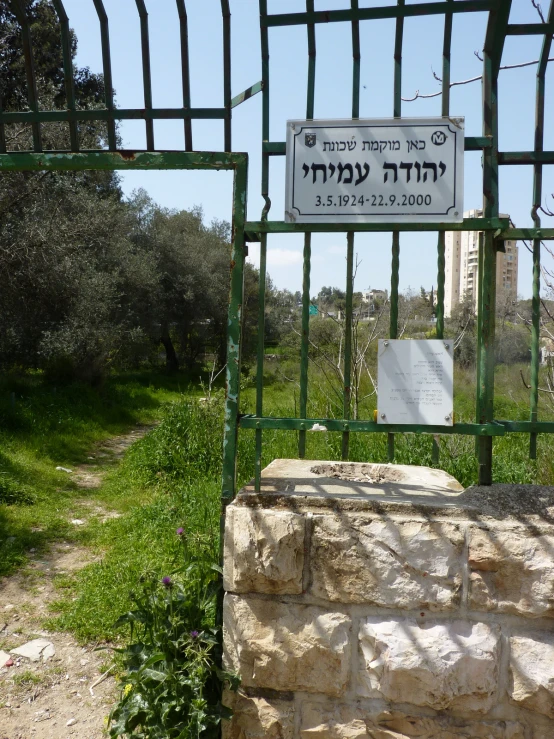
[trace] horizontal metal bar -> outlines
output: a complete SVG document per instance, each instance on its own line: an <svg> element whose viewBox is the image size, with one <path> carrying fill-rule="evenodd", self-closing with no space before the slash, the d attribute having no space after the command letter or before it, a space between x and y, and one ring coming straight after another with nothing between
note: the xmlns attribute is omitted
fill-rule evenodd
<svg viewBox="0 0 554 739"><path fill-rule="evenodd" d="M231 99L230 106L232 109L263 90L263 83L264 82L260 81L248 88L238 95Z"/></svg>
<svg viewBox="0 0 554 739"><path fill-rule="evenodd" d="M448 5L444 2L430 2L407 5L399 5L383 7L308 12L277 14L272 14L261 19L262 27L271 27L336 22L345 22L419 16L441 14L448 12L454 13L487 11L493 9L496 3L490 0L457 0L457 2Z"/></svg>
<svg viewBox="0 0 554 739"><path fill-rule="evenodd" d="M492 146L492 139L484 136L469 136L465 138L464 147L466 151L478 151ZM262 151L271 155L286 155L286 142L263 142L262 147Z"/></svg>
<svg viewBox="0 0 554 739"><path fill-rule="evenodd" d="M495 238L502 241L511 240L530 240L535 239L548 240L554 240L554 228L517 228L503 229L497 236L495 233Z"/></svg>
<svg viewBox="0 0 554 739"><path fill-rule="evenodd" d="M226 117L226 108L154 108L150 110L142 109L116 109L110 110L104 109L77 110L35 111L0 112L0 122L7 124L12 123L20 123L74 121L115 120L135 120L174 119L181 120L186 118L205 119L222 119Z"/></svg>
<svg viewBox="0 0 554 739"><path fill-rule="evenodd" d="M554 151L516 151L512 152L499 152L498 156L499 160L499 164L514 165L526 165L538 163L554 164Z"/></svg>
<svg viewBox="0 0 554 739"><path fill-rule="evenodd" d="M338 224L332 223L287 223L280 221L259 221L246 223L245 230L250 233L289 233L314 232L325 233L354 231L355 232L408 232L467 231L509 229L509 218L466 218L460 223L400 223L396 222L382 223L342 223Z"/></svg>
<svg viewBox="0 0 554 739"><path fill-rule="evenodd" d="M264 141L262 144L262 152L272 155L286 155L286 142L268 142Z"/></svg>
<svg viewBox="0 0 554 739"><path fill-rule="evenodd" d="M508 432L523 432L528 433L532 432L539 433L554 433L554 422L524 421L498 421L498 423L504 426Z"/></svg>
<svg viewBox="0 0 554 739"><path fill-rule="evenodd" d="M112 152L104 151L102 152L82 152L78 153L64 152L45 152L39 153L19 152L0 154L0 172L30 170L38 171L55 170L82 170L86 169L97 170L143 169L151 170L160 169L182 169L231 170L248 163L248 155L244 153L204 152L186 152L170 151L166 152L120 151Z"/></svg>
<svg viewBox="0 0 554 739"><path fill-rule="evenodd" d="M449 426L414 424L379 424L375 422L367 421L339 419L308 419L286 418L258 417L251 415L246 415L239 418L239 427L247 429L270 429L303 430L309 431L314 424L323 425L329 431L341 431L386 433L393 432L397 433L448 434L454 434L484 436L504 436L507 429L501 424L473 424L459 423Z"/></svg>
<svg viewBox="0 0 554 739"><path fill-rule="evenodd" d="M464 147L465 151L478 151L483 149L492 147L492 139L488 137L484 136L466 136L464 142Z"/></svg>
<svg viewBox="0 0 554 739"><path fill-rule="evenodd" d="M508 24L506 31L506 35L543 35L554 32L554 30L550 24L546 23L536 23L534 24Z"/></svg>

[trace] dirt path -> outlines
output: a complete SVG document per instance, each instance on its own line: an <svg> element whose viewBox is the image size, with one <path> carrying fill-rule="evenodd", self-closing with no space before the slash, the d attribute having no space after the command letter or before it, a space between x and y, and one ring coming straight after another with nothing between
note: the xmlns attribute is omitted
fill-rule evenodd
<svg viewBox="0 0 554 739"><path fill-rule="evenodd" d="M0 717L0 739L99 739L105 736L105 719L117 695L115 680L109 674L99 685L94 685L109 667L109 652L94 650L96 645L79 646L70 634L44 631L42 627L50 602L60 596L54 585L54 577L73 573L95 559L86 548L63 542L55 545L46 553L35 555L31 550L29 563L25 570L0 582ZM108 440L91 452L90 463L73 469L72 476L78 487L89 490L100 487L104 475L108 468L120 460L129 446L149 432L153 426L139 426L128 434ZM87 511L86 515L71 521L76 525L85 525L90 517L101 517L103 521L114 516L89 498L85 500L75 499L75 507ZM42 650L37 661L9 652L33 641L37 652ZM13 665L3 666L8 657L13 661Z"/></svg>

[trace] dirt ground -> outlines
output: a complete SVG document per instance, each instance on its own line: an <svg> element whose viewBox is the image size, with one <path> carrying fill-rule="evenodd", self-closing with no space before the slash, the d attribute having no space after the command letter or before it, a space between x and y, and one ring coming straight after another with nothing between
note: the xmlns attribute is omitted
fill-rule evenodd
<svg viewBox="0 0 554 739"><path fill-rule="evenodd" d="M96 643L81 647L70 634L43 631L42 625L48 613L48 604L59 596L54 586L54 577L74 572L95 559L85 548L62 542L55 545L46 553L36 554L31 551L28 566L19 573L0 582L0 650L6 653L39 637L53 644L54 654L47 659L34 662L23 656L10 655L14 665L0 668L0 739L98 739L105 737L106 718L117 696L116 684L109 671L110 651L95 651ZM79 487L90 489L100 487L105 468L121 458L129 446L148 432L151 427L142 426L125 435L110 440L90 453L90 463L74 469L71 474ZM76 498L75 505L86 505L89 511L84 519L72 519L75 525L86 525L88 517L94 516L106 520L114 515L88 499L84 501Z"/></svg>

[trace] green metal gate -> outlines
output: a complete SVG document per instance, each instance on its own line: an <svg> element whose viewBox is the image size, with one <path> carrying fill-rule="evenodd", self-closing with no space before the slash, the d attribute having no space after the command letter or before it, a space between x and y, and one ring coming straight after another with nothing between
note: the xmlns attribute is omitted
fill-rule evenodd
<svg viewBox="0 0 554 739"><path fill-rule="evenodd" d="M550 4L544 23L510 24L511 0L439 0L362 8L353 0L349 9L314 11L314 0L307 0L299 13L268 14L267 0L259 0L262 80L234 98L231 94L231 17L229 0L220 0L223 34L223 105L217 108L192 108L186 0L176 0L175 10L180 32L182 84L181 105L171 108L153 108L151 82L148 14L144 0L134 0L140 21L144 109L117 109L113 97L108 16L101 0L92 0L99 22L105 86L105 107L82 110L75 103L69 21L62 0L51 0L59 20L61 49L63 53L66 105L62 110L41 110L34 68L32 34L24 0L11 0L11 6L21 28L22 49L27 77L27 110L4 111L0 102L0 171L108 169L234 169L233 217L223 469L223 508L235 495L237 439L241 429L255 429L256 487L260 486L263 430L284 429L299 431L299 457L306 455L306 431L316 422L342 434L342 457L347 460L351 432L387 432L389 460L394 460L394 433L469 434L477 438L480 484L493 482L493 437L513 432L529 433L531 458L537 454L537 433L554 433L554 422L538 421L539 332L540 324L540 240L554 239L554 228L541 228L539 210L542 200L542 168L554 162L554 151L544 151L545 75L554 32L554 0ZM442 115L450 114L450 61L453 18L459 13L489 12L483 54L482 136L465 138L465 150L483 152L483 217L465 219L461 224L350 224L300 225L270 219L269 157L285 155L285 143L269 140L270 89L269 60L270 28L298 25L306 27L308 62L306 118L313 119L316 65L316 28L319 24L350 22L352 34L352 118L360 117L360 24L383 19L395 19L396 33L390 61L394 66L394 117L401 117L402 54L404 22L408 17L439 15L444 18L442 81ZM390 338L398 336L398 296L401 232L420 231L437 232L437 339L444 336L445 232L454 230L482 231L484 235L479 247L479 264L476 414L474 423L455 423L452 427L378 425L371 420L351 420L351 367L353 279L355 232L391 232L392 238ZM263 379L267 235L304 232L300 405L298 418L279 418L264 416ZM342 419L307 419L308 389L309 307L312 232L345 232L347 245L346 322ZM533 245L533 298L530 412L529 421L499 421L494 419L494 359L496 256L506 240L531 240ZM510 36L542 36L542 46L537 72L534 150L503 152L498 150L498 79L505 41ZM256 415L239 415L241 329L246 242L260 242L260 299ZM265 204L259 221L246 221L248 155L232 152L232 108L262 91L262 194ZM529 200L533 222L530 228L512 228L508 220L499 217L498 174L500 166L533 166L534 188ZM193 120L219 119L224 121L224 138L221 152L193 152ZM157 151L154 141L154 120L182 120L184 141L183 151ZM123 120L144 120L147 151L131 151L117 149L116 122ZM107 150L82 151L79 142L79 127L88 121L104 121L107 127ZM41 125L64 121L69 127L68 151L43 151ZM5 128L15 123L26 123L32 128L33 151L7 151ZM435 444L433 457L438 461L438 448Z"/></svg>

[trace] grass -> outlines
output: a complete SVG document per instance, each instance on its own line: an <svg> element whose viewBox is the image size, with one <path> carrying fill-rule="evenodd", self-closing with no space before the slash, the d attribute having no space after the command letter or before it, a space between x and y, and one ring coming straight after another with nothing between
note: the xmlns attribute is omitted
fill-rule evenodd
<svg viewBox="0 0 554 739"><path fill-rule="evenodd" d="M67 513L78 494L63 476L55 494L38 494L31 478L37 500L33 505L2 506L0 514L11 514L11 531L24 557L24 546L37 547L37 534L44 545L60 536L89 546L102 557L75 574L58 578L59 598L47 627L71 631L81 642L117 640L121 634L113 625L118 616L130 607L130 593L136 589L142 577L160 578L172 572L182 553L177 528L184 527L188 543L204 560L217 561L219 541L219 509L223 398L220 390L209 405L193 399L194 389L189 386L187 397L160 381L160 387L152 386L147 393L150 400L125 411L126 420L143 421L162 416L160 424L130 448L120 465L109 470L100 489L91 492L95 503L122 515L103 524L97 519L76 530L67 524ZM528 436L513 434L494 440L495 481L505 482L554 484L553 439L546 435L539 436L539 460L528 459ZM467 486L477 482L474 437L444 436L441 441L441 467ZM497 417L526 418L528 413L528 395L519 378L519 367L499 367L497 374ZM284 382L271 367L265 390L265 413L276 415L293 415L298 404L293 383ZM432 438L425 435L396 435L396 462L403 464L431 465ZM351 460L387 462L386 437L381 434L351 434ZM276 458L296 458L298 435L288 431L264 431L263 467ZM456 418L470 420L474 413L474 377L470 371L456 371ZM307 458L340 459L340 433L308 433ZM254 470L254 432L242 432L239 437L238 486L252 478ZM36 465L44 465L50 472L53 464L82 459L86 451L83 439L78 440L74 456L52 458L49 453L39 454L20 438L20 452L30 455ZM315 417L328 415L329 395L317 378L313 379L310 412ZM92 411L99 414L90 443L108 430L115 434L120 428L118 418L103 422L96 403ZM114 378L117 388L127 403L133 397L134 378ZM251 413L256 389L248 382L242 393L242 411ZM41 522L41 532L30 530L31 521ZM374 399L370 398L362 414L370 413ZM55 439L48 440L49 448L61 448ZM52 511L54 500L59 512Z"/></svg>
<svg viewBox="0 0 554 739"><path fill-rule="evenodd" d="M70 515L77 499L84 497L84 491L77 489L70 476L56 467L71 468L86 461L91 449L99 442L124 432L139 423L148 423L160 418L166 405L181 396L181 390L192 393L192 386L184 376L171 377L163 374L135 372L110 376L101 387L95 388L79 383L58 387L45 381L40 374L6 377L0 384L0 575L8 575L23 564L30 548L39 552L55 541L86 541L89 533L70 524Z"/></svg>
<svg viewBox="0 0 554 739"><path fill-rule="evenodd" d="M220 393L209 405L186 399L170 406L159 426L131 448L120 466L111 472L99 494L99 500L125 513L123 517L89 529L89 542L103 552L102 561L88 566L64 584L67 589L56 605L59 614L48 624L53 628L70 630L83 641L118 638L112 626L117 616L129 608L129 596L143 575L160 579L174 568L180 544L176 529L184 526L190 544L207 559L216 562L218 554L222 419L223 401ZM528 459L528 436L514 434L495 440L495 480L501 482L553 484L554 479L551 437L539 436L539 462ZM477 481L474 437L446 436L441 443L441 467L467 486ZM432 438L424 435L396 435L397 463L431 465ZM353 461L387 462L386 438L381 434L351 434L351 457ZM266 431L264 435L263 467L276 458L293 458L297 456L297 434L283 431ZM504 397L498 402L507 417L519 417L524 411L524 395L514 381L518 370L506 371L502 368L497 379ZM337 433L308 433L307 459L340 459L341 435ZM269 382L266 392L266 413L288 415L294 410L294 398L289 385ZM239 438L238 486L251 479L254 471L254 432L242 432ZM457 413L470 419L474 407L472 374L461 372L457 379ZM254 388L248 385L243 392L243 411L250 410L254 398ZM315 406L314 415L324 410Z"/></svg>

